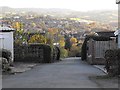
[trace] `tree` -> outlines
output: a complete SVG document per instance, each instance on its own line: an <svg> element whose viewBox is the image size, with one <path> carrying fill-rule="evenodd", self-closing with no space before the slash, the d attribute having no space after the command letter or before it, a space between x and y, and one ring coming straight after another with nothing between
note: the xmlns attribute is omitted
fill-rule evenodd
<svg viewBox="0 0 120 90"><path fill-rule="evenodd" d="M64 40L60 40L59 43L60 47L64 47L65 45L65 41Z"/></svg>
<svg viewBox="0 0 120 90"><path fill-rule="evenodd" d="M58 29L56 28L48 28L48 32L53 35L57 33L58 33Z"/></svg>
<svg viewBox="0 0 120 90"><path fill-rule="evenodd" d="M66 37L65 42L65 49L69 50L69 52L71 48L71 44L70 39L66 34L65 39Z"/></svg>
<svg viewBox="0 0 120 90"><path fill-rule="evenodd" d="M14 22L12 25L12 27L18 30L19 30L23 29L23 25L24 26L22 22Z"/></svg>
<svg viewBox="0 0 120 90"><path fill-rule="evenodd" d="M73 37L70 39L70 41L72 44L76 44L77 43L77 39Z"/></svg>
<svg viewBox="0 0 120 90"><path fill-rule="evenodd" d="M46 44L47 40L45 37L39 34L36 34L32 36L28 42L29 43L37 43Z"/></svg>
<svg viewBox="0 0 120 90"><path fill-rule="evenodd" d="M40 21L40 25L44 31L45 29L46 31L46 26L44 21L42 21L41 23Z"/></svg>
<svg viewBox="0 0 120 90"><path fill-rule="evenodd" d="M80 51L80 47L79 47L74 44L73 44L70 51L69 52L69 56L76 56Z"/></svg>
<svg viewBox="0 0 120 90"><path fill-rule="evenodd" d="M24 30L16 30L14 33L14 43L18 45L21 45L27 43L28 38L28 34L26 34L25 35Z"/></svg>

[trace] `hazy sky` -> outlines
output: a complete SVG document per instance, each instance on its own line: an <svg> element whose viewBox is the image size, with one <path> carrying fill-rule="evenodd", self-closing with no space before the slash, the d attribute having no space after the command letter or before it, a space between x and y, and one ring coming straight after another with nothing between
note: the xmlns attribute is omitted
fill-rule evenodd
<svg viewBox="0 0 120 90"><path fill-rule="evenodd" d="M118 9L118 5L116 4L116 0L0 0L0 6L7 6L15 8L62 8L75 10L82 11L97 10L116 10Z"/></svg>

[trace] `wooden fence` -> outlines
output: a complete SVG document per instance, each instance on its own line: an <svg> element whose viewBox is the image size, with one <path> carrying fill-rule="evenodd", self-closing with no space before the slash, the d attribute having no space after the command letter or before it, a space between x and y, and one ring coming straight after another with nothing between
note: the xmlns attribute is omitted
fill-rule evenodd
<svg viewBox="0 0 120 90"><path fill-rule="evenodd" d="M105 64L105 58L104 60L105 52L106 50L111 49L116 49L117 47L116 41L115 40L103 41L96 41L92 39L91 39L86 43L88 43L87 46L88 44L87 48L88 46L87 55L87 59L90 64Z"/></svg>

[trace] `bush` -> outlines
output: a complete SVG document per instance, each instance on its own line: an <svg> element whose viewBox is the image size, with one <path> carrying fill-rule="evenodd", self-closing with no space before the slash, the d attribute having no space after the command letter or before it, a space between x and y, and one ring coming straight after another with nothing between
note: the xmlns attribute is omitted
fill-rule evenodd
<svg viewBox="0 0 120 90"><path fill-rule="evenodd" d="M78 52L76 55L76 57L81 57L81 52Z"/></svg>
<svg viewBox="0 0 120 90"><path fill-rule="evenodd" d="M49 45L41 44L31 44L29 45L15 46L15 50L13 51L15 51L14 56L15 54L15 61L29 62L33 62L46 63L50 63L51 61L51 55L52 51L51 53L51 47Z"/></svg>
<svg viewBox="0 0 120 90"><path fill-rule="evenodd" d="M52 57L51 59L51 55L52 51L51 53L51 47L48 45L43 45L43 53L44 51L43 55L44 53L43 59L44 57L43 63L51 63Z"/></svg>
<svg viewBox="0 0 120 90"><path fill-rule="evenodd" d="M12 61L11 56L12 55L10 51L5 49L1 49L0 52L1 57L0 55L1 58L0 58L2 61L2 70L5 71L9 71L10 69L10 65L12 65Z"/></svg>
<svg viewBox="0 0 120 90"><path fill-rule="evenodd" d="M21 45L15 45L15 51L14 49L15 54L14 52L15 60L15 61L22 62L20 61L25 62L34 62L45 63L49 63L57 61L60 59L60 49L57 47L44 44L38 44L40 43L36 44L23 45L19 46Z"/></svg>
<svg viewBox="0 0 120 90"><path fill-rule="evenodd" d="M120 75L120 49L116 49L114 50L107 50L105 53L106 64L105 67L109 75L113 76Z"/></svg>
<svg viewBox="0 0 120 90"><path fill-rule="evenodd" d="M10 51L5 49L1 49L0 51L0 55L3 55L1 57L5 58L9 61L7 62L11 62L11 55L12 55Z"/></svg>
<svg viewBox="0 0 120 90"><path fill-rule="evenodd" d="M2 58L2 71L4 72L12 70L10 68L10 64L6 58ZM0 59L1 59L1 58L0 57Z"/></svg>
<svg viewBox="0 0 120 90"><path fill-rule="evenodd" d="M68 51L66 49L62 48L60 48L60 56L61 58L65 58L68 57Z"/></svg>
<svg viewBox="0 0 120 90"><path fill-rule="evenodd" d="M57 51L57 60L60 60L60 48L58 47L56 47Z"/></svg>
<svg viewBox="0 0 120 90"><path fill-rule="evenodd" d="M59 47L55 46L54 45L52 56L52 60L53 62L56 61L60 60L60 51Z"/></svg>
<svg viewBox="0 0 120 90"><path fill-rule="evenodd" d="M47 40L44 36L39 34L36 34L32 36L28 42L29 43L35 43L46 44Z"/></svg>
<svg viewBox="0 0 120 90"><path fill-rule="evenodd" d="M80 47L75 45L73 45L70 50L68 55L71 57L79 56L81 56L77 54L80 54Z"/></svg>

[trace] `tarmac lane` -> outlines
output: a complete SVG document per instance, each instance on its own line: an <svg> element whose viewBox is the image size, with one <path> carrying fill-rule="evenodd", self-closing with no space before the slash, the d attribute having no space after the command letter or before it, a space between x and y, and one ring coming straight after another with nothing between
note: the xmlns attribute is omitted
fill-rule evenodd
<svg viewBox="0 0 120 90"><path fill-rule="evenodd" d="M99 85L95 82L89 79L91 78L88 77L93 76L97 76L104 75L106 74L102 71L98 69L91 65L90 65L83 61L78 58L74 57L72 58L66 58L59 62L47 64L43 64L37 65L33 68L30 70L26 71L26 72L14 75L6 76L2 81L2 88L102 88L101 85Z"/></svg>

